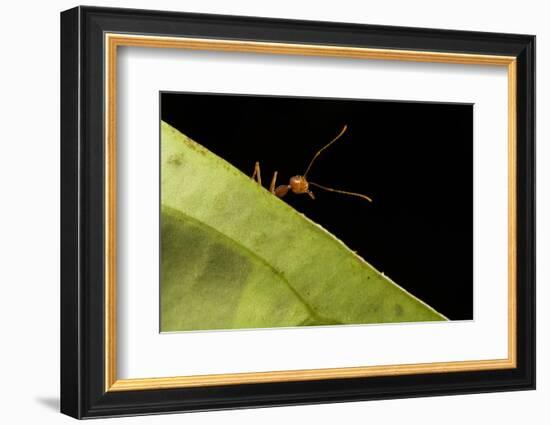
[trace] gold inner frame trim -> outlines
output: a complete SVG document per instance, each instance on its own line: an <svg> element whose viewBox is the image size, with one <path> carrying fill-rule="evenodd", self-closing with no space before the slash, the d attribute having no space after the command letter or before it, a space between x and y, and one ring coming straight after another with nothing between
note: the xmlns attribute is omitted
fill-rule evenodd
<svg viewBox="0 0 550 425"><path fill-rule="evenodd" d="M505 56L349 47L209 39L168 37L106 33L104 41L105 53L105 228L105 391L122 391L262 383L364 377L491 370L515 368L517 363L516 278L517 243L516 224L516 167L517 139L516 116L516 88L517 84L516 57ZM116 233L116 145L117 49L122 46L258 53L271 54L331 57L418 62L502 66L507 67L508 77L508 356L504 359L443 362L315 369L166 377L160 378L118 379L116 368L117 357L116 292Z"/></svg>

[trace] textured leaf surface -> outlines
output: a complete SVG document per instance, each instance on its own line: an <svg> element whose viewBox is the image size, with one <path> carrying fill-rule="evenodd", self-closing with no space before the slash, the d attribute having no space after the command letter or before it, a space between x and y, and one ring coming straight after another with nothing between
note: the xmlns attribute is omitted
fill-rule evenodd
<svg viewBox="0 0 550 425"><path fill-rule="evenodd" d="M447 320L443 316L404 290L346 247L342 242L273 195L225 161L162 121L161 131L161 331L168 331L275 327L284 326L346 324Z"/></svg>

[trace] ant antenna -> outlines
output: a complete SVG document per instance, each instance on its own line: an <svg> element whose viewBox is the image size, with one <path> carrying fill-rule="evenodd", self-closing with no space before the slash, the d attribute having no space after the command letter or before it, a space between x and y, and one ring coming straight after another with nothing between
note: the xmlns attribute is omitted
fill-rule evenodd
<svg viewBox="0 0 550 425"><path fill-rule="evenodd" d="M365 195L357 193L340 190L327 187L318 184L310 181L308 183L313 186L320 188L327 191L340 193L354 196L359 197L365 199L370 202L372 202L371 198Z"/></svg>
<svg viewBox="0 0 550 425"><path fill-rule="evenodd" d="M344 125L343 129L340 132L337 136L326 145L319 150L314 156L310 162L303 176L305 178L314 162L321 153L323 151L326 149L335 142L345 133L347 129L347 125Z"/></svg>

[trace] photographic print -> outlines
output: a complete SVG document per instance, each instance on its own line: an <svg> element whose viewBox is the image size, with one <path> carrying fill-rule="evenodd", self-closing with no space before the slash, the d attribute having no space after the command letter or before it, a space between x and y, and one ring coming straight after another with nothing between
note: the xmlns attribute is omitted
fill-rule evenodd
<svg viewBox="0 0 550 425"><path fill-rule="evenodd" d="M76 418L106 417L535 389L535 37L531 35L388 26L80 6L61 13L61 339L60 412Z"/></svg>
<svg viewBox="0 0 550 425"><path fill-rule="evenodd" d="M161 176L160 215L160 326L161 332L445 321L473 319L473 104L379 100L196 93L160 92L160 172Z"/></svg>

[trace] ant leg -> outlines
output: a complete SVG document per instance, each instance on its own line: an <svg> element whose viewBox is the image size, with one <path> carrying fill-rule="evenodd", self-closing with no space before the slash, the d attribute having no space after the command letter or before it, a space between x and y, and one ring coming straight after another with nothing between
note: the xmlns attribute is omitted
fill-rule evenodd
<svg viewBox="0 0 550 425"><path fill-rule="evenodd" d="M275 194L275 187L278 173L276 170L273 175L269 189L272 194Z"/></svg>
<svg viewBox="0 0 550 425"><path fill-rule="evenodd" d="M260 165L258 161L256 161L254 171L252 177L253 180L254 178L261 187L261 184L262 186L261 177Z"/></svg>
<svg viewBox="0 0 550 425"><path fill-rule="evenodd" d="M309 195L312 200L315 200L315 196L314 196L313 192L308 190L306 193Z"/></svg>

